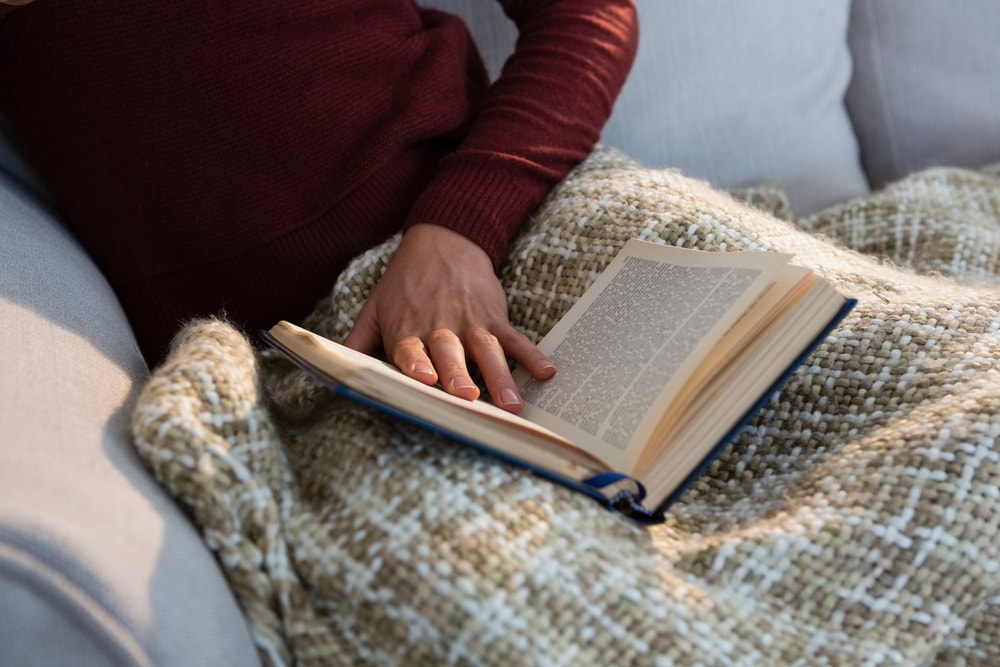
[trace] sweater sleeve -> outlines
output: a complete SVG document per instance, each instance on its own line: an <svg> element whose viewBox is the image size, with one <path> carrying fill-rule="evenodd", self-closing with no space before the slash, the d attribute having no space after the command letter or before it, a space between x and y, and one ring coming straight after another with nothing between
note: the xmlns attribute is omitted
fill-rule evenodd
<svg viewBox="0 0 1000 667"><path fill-rule="evenodd" d="M552 187L593 149L634 59L638 37L637 18L632 0L499 0L520 33L515 50L489 91L462 144L439 163L436 174L410 211L406 226L422 223L439 224L467 236L487 251L498 270L514 235Z"/></svg>

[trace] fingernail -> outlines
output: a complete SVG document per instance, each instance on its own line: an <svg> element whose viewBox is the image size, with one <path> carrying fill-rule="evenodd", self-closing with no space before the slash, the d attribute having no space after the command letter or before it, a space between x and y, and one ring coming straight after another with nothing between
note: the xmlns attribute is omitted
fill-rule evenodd
<svg viewBox="0 0 1000 667"><path fill-rule="evenodd" d="M434 371L432 367L428 364L423 362L415 362L411 368L411 372L414 374L418 374L430 376L434 376Z"/></svg>
<svg viewBox="0 0 1000 667"><path fill-rule="evenodd" d="M459 391L472 388L479 389L474 383L469 380L465 378L458 378L453 380L452 387L454 391Z"/></svg>
<svg viewBox="0 0 1000 667"><path fill-rule="evenodd" d="M503 406L514 406L521 405L521 400L517 393L512 389L506 388L500 391L500 401Z"/></svg>

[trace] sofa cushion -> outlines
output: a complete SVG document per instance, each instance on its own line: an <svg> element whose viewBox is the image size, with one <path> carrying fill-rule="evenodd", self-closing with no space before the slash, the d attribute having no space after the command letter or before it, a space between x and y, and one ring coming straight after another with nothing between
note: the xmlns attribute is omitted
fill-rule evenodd
<svg viewBox="0 0 1000 667"><path fill-rule="evenodd" d="M842 100L850 78L851 62L846 40L849 0L762 0L752 3L729 0L689 3L660 0L637 0L641 38L636 61L602 137L602 142L618 148L648 167L673 167L722 187L744 186L770 180L780 180L796 213L802 215L869 191L859 159L857 142ZM460 14L467 21L492 75L498 74L516 39L516 30L504 19L498 3L479 0L424 0L424 4Z"/></svg>
<svg viewBox="0 0 1000 667"><path fill-rule="evenodd" d="M993 0L966 0L955 4L934 0L856 0L851 11L850 44L854 59L854 76L847 95L847 105L859 138L863 161L873 186L880 186L915 171L932 166L977 167L1000 160L1000 74L1000 4Z"/></svg>
<svg viewBox="0 0 1000 667"><path fill-rule="evenodd" d="M184 516L153 481L134 454L129 435L129 415L140 383L148 374L124 316L109 286L68 232L57 223L37 193L24 192L30 175L10 172L23 167L0 137L0 311L0 598L0 662L22 665L89 664L144 665L252 665L258 659L241 615L216 564Z"/></svg>

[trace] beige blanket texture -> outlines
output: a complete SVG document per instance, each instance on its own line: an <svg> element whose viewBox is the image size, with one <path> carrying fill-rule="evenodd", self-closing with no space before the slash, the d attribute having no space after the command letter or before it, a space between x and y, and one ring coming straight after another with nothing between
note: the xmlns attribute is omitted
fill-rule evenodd
<svg viewBox="0 0 1000 667"><path fill-rule="evenodd" d="M273 352L254 351L246 336L222 321L193 322L178 335L168 360L154 372L133 415L136 448L163 486L189 511L241 604L263 662L270 665L898 665L1000 665L1000 174L941 168L917 174L885 190L799 221L780 219L781 196L766 188L743 193L756 207L673 171L642 168L615 151L600 148L551 193L513 244L503 274L513 322L536 340L553 325L630 237L709 250L782 251L825 276L860 304L670 511L665 524L641 528L584 496L519 468L334 395ZM394 239L356 259L304 325L334 339L343 339L399 239Z"/></svg>

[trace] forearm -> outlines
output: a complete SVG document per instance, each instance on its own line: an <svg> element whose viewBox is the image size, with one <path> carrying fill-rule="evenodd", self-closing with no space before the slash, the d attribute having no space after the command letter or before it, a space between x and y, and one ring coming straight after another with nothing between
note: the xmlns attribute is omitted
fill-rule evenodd
<svg viewBox="0 0 1000 667"><path fill-rule="evenodd" d="M513 236L548 191L593 149L631 66L638 40L637 20L631 0L499 0L519 31L518 47L491 88L461 146L441 161L435 178L413 208L408 225L428 222L452 228L484 248L498 268Z"/></svg>

